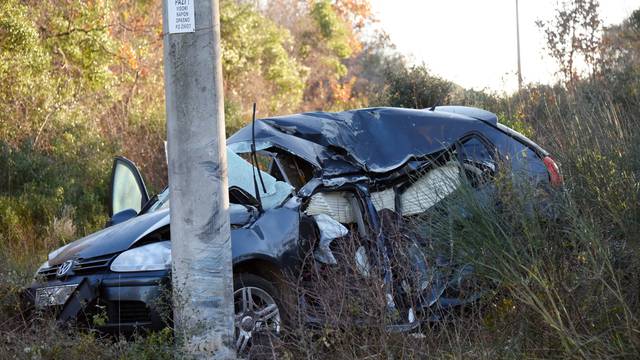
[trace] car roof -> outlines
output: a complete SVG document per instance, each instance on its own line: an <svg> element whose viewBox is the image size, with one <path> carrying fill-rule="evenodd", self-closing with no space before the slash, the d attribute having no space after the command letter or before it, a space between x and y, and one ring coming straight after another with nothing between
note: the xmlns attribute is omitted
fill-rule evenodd
<svg viewBox="0 0 640 360"><path fill-rule="evenodd" d="M470 132L482 130L496 122L495 115L480 109L460 107L444 107L426 110L382 107L351 110L340 112L313 112L266 118L255 122L255 143L267 144L285 150L306 160L318 168L324 176L335 176L360 172L385 173L400 167L411 159L420 158L447 149L455 142ZM251 142L252 126L248 125L234 134L226 142L232 146L243 143Z"/></svg>

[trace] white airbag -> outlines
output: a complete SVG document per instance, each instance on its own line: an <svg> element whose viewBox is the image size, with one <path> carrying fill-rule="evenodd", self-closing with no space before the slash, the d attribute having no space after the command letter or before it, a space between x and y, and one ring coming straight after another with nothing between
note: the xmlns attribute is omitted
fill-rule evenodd
<svg viewBox="0 0 640 360"><path fill-rule="evenodd" d="M376 210L388 209L399 212L403 216L422 213L429 209L460 187L460 169L456 162L451 162L443 166L431 170L414 182L400 195L401 208L396 210L395 201L395 190L391 188L382 191L371 193L371 198ZM346 192L327 192L323 193L317 193L312 196L305 213L310 216L325 214L337 221L344 224L355 222L354 212L348 199L351 195Z"/></svg>
<svg viewBox="0 0 640 360"><path fill-rule="evenodd" d="M449 163L441 167L436 168L430 171L425 175L416 180L401 196L401 206L400 213L405 216L424 212L455 191L460 185L460 171L457 163Z"/></svg>

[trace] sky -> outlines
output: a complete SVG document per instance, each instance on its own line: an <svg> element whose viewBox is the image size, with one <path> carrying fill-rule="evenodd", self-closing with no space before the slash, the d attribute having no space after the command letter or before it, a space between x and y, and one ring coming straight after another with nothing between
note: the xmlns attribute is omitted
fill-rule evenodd
<svg viewBox="0 0 640 360"><path fill-rule="evenodd" d="M413 63L425 63L432 72L467 88L482 89L498 92L511 92L517 89L517 53L515 0L372 0L373 11L380 22L379 26L388 33L400 52L410 57ZM557 67L544 51L544 36L535 24L538 19L546 20L552 18L557 0L519 0L522 70L524 82L553 83ZM620 23L640 6L640 0L600 0L600 13L605 25Z"/></svg>

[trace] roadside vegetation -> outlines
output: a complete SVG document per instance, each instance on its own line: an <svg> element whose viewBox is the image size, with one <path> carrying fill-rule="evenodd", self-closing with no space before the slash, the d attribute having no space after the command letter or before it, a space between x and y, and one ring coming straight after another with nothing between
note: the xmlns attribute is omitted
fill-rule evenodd
<svg viewBox="0 0 640 360"><path fill-rule="evenodd" d="M620 24L603 28L598 18L596 0L560 3L556 18L538 23L548 38L548 53L558 61L560 80L554 85L530 84L511 95L464 89L399 56L383 33L365 39L364 28L374 23L368 0L271 1L259 8L232 0L221 0L227 130L228 135L250 120L251 103L258 102L259 117L310 110L337 110L368 106L395 106L423 108L438 104L474 105L497 113L501 122L527 135L550 151L561 166L566 189L554 198L556 219L552 222L531 204L536 194L512 186L507 176L499 182L502 211L481 207L472 199L464 199L472 216L435 219L443 242L456 243L456 254L476 267L480 284L492 284L480 305L412 335L387 333L378 315L381 297L368 283L359 284L368 295L350 305L348 315L358 314L374 324L365 328L343 321L346 313L335 314L336 323L321 329L293 328L278 350L283 358L549 358L637 358L640 351L640 55L640 9ZM153 359L174 357L171 331L130 339L103 338L94 332L58 328L45 316L27 321L20 311L18 294L50 250L102 227L106 221L107 185L112 156L122 154L138 163L152 189L160 190L166 183L161 21L159 1L81 0L24 1L7 0L0 5L0 358L35 359L85 359L89 353L95 359ZM345 284L355 284L346 271L336 273L325 299L329 305Z"/></svg>

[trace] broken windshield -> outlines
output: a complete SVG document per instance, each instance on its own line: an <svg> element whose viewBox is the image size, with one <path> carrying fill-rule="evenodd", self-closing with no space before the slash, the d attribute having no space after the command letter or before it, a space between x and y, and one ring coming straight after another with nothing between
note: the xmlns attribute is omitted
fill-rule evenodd
<svg viewBox="0 0 640 360"><path fill-rule="evenodd" d="M254 175L253 165L234 152L227 148L228 187L237 186L256 197L253 177ZM263 208L268 209L273 208L281 204L293 191L293 187L286 182L278 180L268 173L256 168L261 174L264 185L264 190L260 184L259 190ZM168 208L170 202L169 189L168 187L158 195L156 202L149 209L149 213L158 210Z"/></svg>

